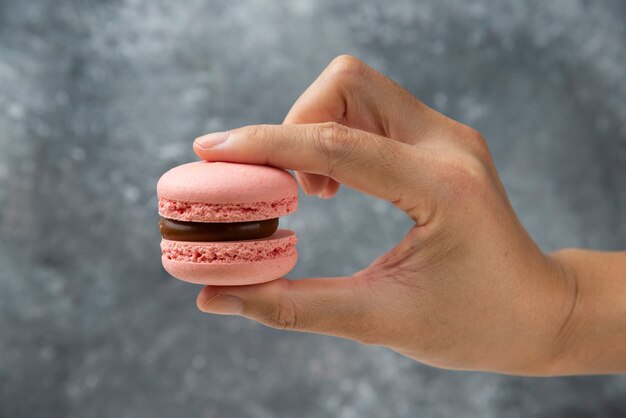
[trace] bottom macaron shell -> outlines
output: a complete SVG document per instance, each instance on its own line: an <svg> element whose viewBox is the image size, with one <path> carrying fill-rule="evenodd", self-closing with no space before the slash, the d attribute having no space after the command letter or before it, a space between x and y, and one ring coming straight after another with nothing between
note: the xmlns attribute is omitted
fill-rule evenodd
<svg viewBox="0 0 626 418"><path fill-rule="evenodd" d="M283 229L279 229L270 237L252 240L213 242L189 242L175 241L163 239L161 243L163 266L172 276L191 283L217 285L243 285L266 282L279 278L287 273L295 266L297 259L297 252L295 246L297 239L293 231Z"/></svg>
<svg viewBox="0 0 626 418"><path fill-rule="evenodd" d="M181 262L162 258L163 266L168 273L177 278L184 281L197 284L230 286L235 285L248 285L261 283L277 279L283 276L293 269L297 261L297 252L294 252L291 256L261 261L253 261L244 263L232 264L206 264L190 262Z"/></svg>

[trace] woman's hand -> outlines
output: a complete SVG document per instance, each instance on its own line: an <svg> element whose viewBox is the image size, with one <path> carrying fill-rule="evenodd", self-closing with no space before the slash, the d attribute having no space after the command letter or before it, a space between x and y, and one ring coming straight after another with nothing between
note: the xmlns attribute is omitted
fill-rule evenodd
<svg viewBox="0 0 626 418"><path fill-rule="evenodd" d="M296 170L298 180L305 193L331 198L342 184L367 194L391 202L415 222L399 245L351 277L319 278L291 281L284 279L257 285L234 287L205 287L198 298L198 307L205 312L242 315L273 327L328 334L388 347L421 362L445 368L482 370L519 374L547 374L564 372L559 368L577 307L577 279L560 261L542 253L518 221L497 174L486 143L478 132L433 110L386 77L352 57L343 56L335 59L294 105L282 125L250 126L199 137L194 144L195 152L205 160L263 164Z"/></svg>

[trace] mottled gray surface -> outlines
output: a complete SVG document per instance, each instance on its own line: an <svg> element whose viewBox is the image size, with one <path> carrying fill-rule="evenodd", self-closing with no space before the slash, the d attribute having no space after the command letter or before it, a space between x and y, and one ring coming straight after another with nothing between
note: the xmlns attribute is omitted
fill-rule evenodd
<svg viewBox="0 0 626 418"><path fill-rule="evenodd" d="M626 248L626 9L624 1L396 1L385 4L369 1L180 1L116 0L106 1L0 0L0 417L18 417L527 417L626 416L626 379L622 377L531 379L442 371L419 365L388 351L332 338L274 331L238 318L204 316L195 309L197 287L170 279L159 264L155 182L168 167L193 159L190 143L197 134L260 122L279 123L296 97L337 53L352 53L393 77L430 105L481 130L488 139L504 181L522 220L545 251L571 245L611 249ZM322 201L302 196L300 211L284 222L299 232L301 259L291 277L346 274L363 267L398 240L410 226L407 219L388 205L343 189L334 201Z"/></svg>

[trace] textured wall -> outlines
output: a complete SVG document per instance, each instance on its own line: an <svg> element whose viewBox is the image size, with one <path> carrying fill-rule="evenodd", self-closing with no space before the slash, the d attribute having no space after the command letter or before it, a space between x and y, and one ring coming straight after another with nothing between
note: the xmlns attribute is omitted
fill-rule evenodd
<svg viewBox="0 0 626 418"><path fill-rule="evenodd" d="M198 288L169 278L159 264L155 185L159 175L171 166L193 159L190 143L200 133L260 122L279 123L298 95L336 54L351 53L391 76L430 105L481 130L488 139L505 184L524 224L545 250L574 245L605 249L626 248L626 8L624 1L391 1L220 1L116 0L106 1L0 0L0 417L414 417L553 417L626 415L626 377L532 379L443 371L420 365L385 350L333 338L275 331L242 319L201 315L194 306ZM301 259L291 277L346 274L363 267L396 242L409 228L409 220L388 205L343 189L334 201L322 201L302 196L300 211L283 222L299 232Z"/></svg>

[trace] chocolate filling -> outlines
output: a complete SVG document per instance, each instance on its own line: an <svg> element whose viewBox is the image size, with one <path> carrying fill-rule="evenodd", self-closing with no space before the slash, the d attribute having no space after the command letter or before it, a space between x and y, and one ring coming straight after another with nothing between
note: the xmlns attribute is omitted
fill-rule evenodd
<svg viewBox="0 0 626 418"><path fill-rule="evenodd" d="M277 230L279 222L278 218L266 220L248 222L214 223L187 222L161 218L159 226L162 237L169 240L180 241L195 241L199 242L216 241L230 241L256 239L270 236Z"/></svg>

